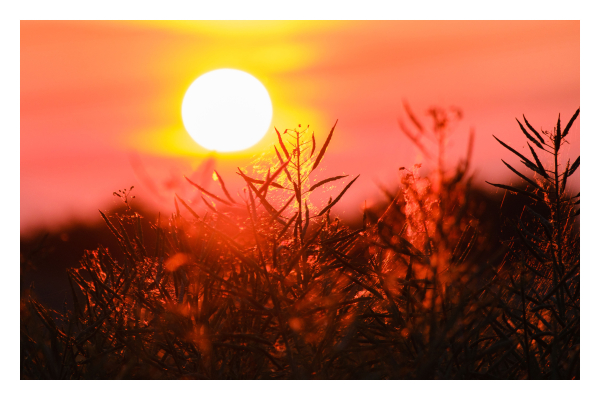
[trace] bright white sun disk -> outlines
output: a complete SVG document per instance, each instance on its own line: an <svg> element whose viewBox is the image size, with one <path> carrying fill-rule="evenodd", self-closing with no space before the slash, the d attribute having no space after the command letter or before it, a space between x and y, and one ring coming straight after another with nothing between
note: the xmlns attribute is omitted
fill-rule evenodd
<svg viewBox="0 0 600 400"><path fill-rule="evenodd" d="M185 128L190 135L198 144L207 149L222 152L230 152L242 150L252 146L262 139L269 128L272 117L272 105L268 92L261 82L253 76L243 71L232 69L219 69L203 74L192 83L185 94L182 105L182 117Z"/></svg>

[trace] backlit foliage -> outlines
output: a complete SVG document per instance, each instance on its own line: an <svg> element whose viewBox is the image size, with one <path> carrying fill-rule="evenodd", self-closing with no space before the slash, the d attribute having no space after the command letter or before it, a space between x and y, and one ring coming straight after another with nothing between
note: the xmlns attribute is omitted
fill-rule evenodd
<svg viewBox="0 0 600 400"><path fill-rule="evenodd" d="M528 125L527 138L553 157L554 167L546 170L531 149L535 162L521 155L524 164L538 175L532 179L517 173L531 185L526 189L495 185L536 199L525 218L515 220L515 233L504 252L489 253L476 205L470 200L470 144L465 158L449 169L445 158L446 140L460 114L457 110L431 109L427 127L406 106L406 112L418 134L401 124L402 129L419 148L428 137L434 139L436 153L425 156L436 167L428 177L419 176L419 165L400 171L401 184L385 213L372 219L366 209L362 225L353 229L331 216L332 209L358 177L336 190L327 205L318 208L307 201L309 193L348 177L337 176L314 183L310 174L319 167L332 140L335 125L320 148L307 130L285 130L274 149L279 163L271 169L256 169L257 176L238 170L247 190L232 195L216 171L223 194L213 193L190 181L201 193L208 212L202 213L177 196L175 214L152 221L153 237L143 237L143 219L129 205L123 214L101 216L120 243L121 255L114 255L102 246L86 253L79 268L69 270L74 307L60 312L46 309L32 297L23 305L21 327L21 377L37 379L104 379L129 378L244 379L314 378L319 379L518 379L522 378L579 379L579 229L575 198L565 191L567 179L579 165L579 159L558 172L558 154L576 114L564 131L542 132L546 141Z"/></svg>

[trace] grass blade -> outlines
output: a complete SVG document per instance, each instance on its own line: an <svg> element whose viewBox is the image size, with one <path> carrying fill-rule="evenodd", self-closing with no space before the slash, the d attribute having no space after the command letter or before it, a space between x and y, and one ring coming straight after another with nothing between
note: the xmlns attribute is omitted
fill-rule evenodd
<svg viewBox="0 0 600 400"><path fill-rule="evenodd" d="M223 203L227 205L231 205L231 203L211 193L190 180L190 179L184 176L185 179L191 184L202 192L218 201Z"/></svg>
<svg viewBox="0 0 600 400"><path fill-rule="evenodd" d="M544 168L540 160L532 147L528 144L530 150L536 162L539 173L543 175L545 178L549 178L549 177Z"/></svg>
<svg viewBox="0 0 600 400"><path fill-rule="evenodd" d="M210 204L202 195L201 198L207 207L212 211L216 213L218 212L214 205L215 204Z"/></svg>
<svg viewBox="0 0 600 400"><path fill-rule="evenodd" d="M232 203L237 204L237 203L232 197L226 188L225 183L224 181L216 170L214 170L214 172L223 191L226 196Z"/></svg>
<svg viewBox="0 0 600 400"><path fill-rule="evenodd" d="M283 225L286 223L278 217L276 217L277 211L266 199L252 183L248 177L238 168L240 174L246 181L248 185L255 194L259 199L267 211L275 220Z"/></svg>
<svg viewBox="0 0 600 400"><path fill-rule="evenodd" d="M525 176L519 172L503 160L501 160L508 168L520 177L538 189L542 191L544 191L537 183L530 179Z"/></svg>
<svg viewBox="0 0 600 400"><path fill-rule="evenodd" d="M274 146L275 151L278 158L281 164L285 163L284 162L283 159L278 151L276 146ZM284 170L288 179L291 183L293 181L291 176L289 172L286 167ZM277 185L276 187L278 187ZM282 186L281 188L283 188ZM274 185L275 187L275 184Z"/></svg>
<svg viewBox="0 0 600 400"><path fill-rule="evenodd" d="M568 179L570 168L570 160L568 160L567 163L565 170L565 172L563 173L560 191L560 193L563 193L566 187L567 177Z"/></svg>
<svg viewBox="0 0 600 400"><path fill-rule="evenodd" d="M560 148L562 136L561 134L560 115L559 113L556 129L556 135L554 139L555 152L558 152Z"/></svg>
<svg viewBox="0 0 600 400"><path fill-rule="evenodd" d="M280 145L281 146L284 153L289 160L290 156L288 152L282 139L281 135L277 129L278 128L275 128L278 138Z"/></svg>
<svg viewBox="0 0 600 400"><path fill-rule="evenodd" d="M333 181L343 178L347 177L349 175L345 175L341 176L338 176L330 178L328 178L317 183L313 185L309 188L307 192L311 192L312 191L318 187L327 183Z"/></svg>
<svg viewBox="0 0 600 400"><path fill-rule="evenodd" d="M264 185L265 182L266 181L253 178L246 176L246 180L247 180L253 183ZM281 189L283 189L285 188L281 185L275 182L271 182L270 185L271 186Z"/></svg>
<svg viewBox="0 0 600 400"><path fill-rule="evenodd" d="M330 142L335 128L337 124L338 120L336 120L336 122L332 128L324 144L319 153L311 170L311 172L315 170L318 166L324 156L326 150Z"/></svg>
<svg viewBox="0 0 600 400"><path fill-rule="evenodd" d="M536 170L535 165L534 163L520 153L515 150L511 147L509 146L493 135L494 138L503 146L521 158L530 169L533 169L529 166L533 166L534 168L533 170Z"/></svg>
<svg viewBox="0 0 600 400"><path fill-rule="evenodd" d="M541 142L545 144L543 137L539 134L527 120L524 114L523 113L523 118L527 126L538 138Z"/></svg>
<svg viewBox="0 0 600 400"><path fill-rule="evenodd" d="M530 141L532 141L538 147L543 150L544 150L541 144L534 138L529 134L518 119L516 119L522 131Z"/></svg>
<svg viewBox="0 0 600 400"><path fill-rule="evenodd" d="M195 218L200 219L200 218L193 210L190 206L188 206L176 193L176 197L181 203ZM206 199L205 202L209 208L213 209L215 212L214 207L213 207L206 202ZM177 201L175 204L177 205ZM202 199L204 200L203 196Z"/></svg>
<svg viewBox="0 0 600 400"><path fill-rule="evenodd" d="M485 181L487 183L493 186L513 192L522 194L539 201L543 201L544 200L540 197L532 193L519 189L504 185L500 184L496 184Z"/></svg>
<svg viewBox="0 0 600 400"><path fill-rule="evenodd" d="M269 176L268 174L267 179L260 188L259 191L261 193L266 192L266 191L273 181L287 166L291 160L290 158L289 160L282 164L273 174ZM270 174L270 169L269 172Z"/></svg>
<svg viewBox="0 0 600 400"><path fill-rule="evenodd" d="M565 128L562 135L563 138L566 137L569 132L571 127L575 120L578 116L580 112L580 109L578 109L572 117Z"/></svg>
<svg viewBox="0 0 600 400"><path fill-rule="evenodd" d="M580 155L573 164L570 169L568 173L568 176L571 176L578 168L580 164Z"/></svg>
<svg viewBox="0 0 600 400"><path fill-rule="evenodd" d="M359 175L351 181L334 200L319 213L318 216L322 215L334 206L341 198L344 194L349 188L358 178L361 175Z"/></svg>

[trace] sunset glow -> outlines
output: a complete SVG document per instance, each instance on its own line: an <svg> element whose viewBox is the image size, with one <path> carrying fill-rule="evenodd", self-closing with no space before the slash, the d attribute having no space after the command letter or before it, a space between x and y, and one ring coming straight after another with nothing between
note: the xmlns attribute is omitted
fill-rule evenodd
<svg viewBox="0 0 600 400"><path fill-rule="evenodd" d="M251 75L242 71L230 69L220 69L204 74L193 82L186 92L182 106L182 117L185 128L195 141L206 149L222 152L230 152L246 149L257 143L267 133L272 117L272 104L266 88L255 78Z"/></svg>
<svg viewBox="0 0 600 400"><path fill-rule="evenodd" d="M555 120L559 113L572 114L579 105L579 21L105 21L21 21L20 157L21 161L21 226L24 231L79 220L93 221L97 217L91 210L116 205L110 195L116 188L136 185L137 199L159 209L172 208L172 196L194 194L183 176L206 180L209 189L219 185L209 177L215 168L235 193L245 185L236 174L237 167L248 167L256 156L272 150L277 138L275 131L310 125L309 134L314 132L317 144L322 143L337 119L337 135L330 144L328 163L320 167L342 174L361 174L356 191L349 191L338 207L353 216L365 201L377 201L381 195L379 183L391 188L398 186L397 168L408 167L424 159L397 126L405 100L420 117L432 106L461 108L463 117L450 138L448 156L454 160L465 153L470 127L476 131L472 164L476 172L475 183L483 185L485 179L501 179L507 170L489 156L496 143L492 135L516 138L515 118L524 113L536 128L548 128L545 121ZM205 73L222 69L235 69L252 75L265 87L272 105L272 118L255 138L244 144L229 140L226 144L244 150L219 152L217 144L198 144L187 131L182 115L182 102L190 85ZM235 122L244 125L234 131L246 134L250 122L229 112L220 127ZM570 138L571 154L578 154L579 135ZM71 195L72 187L78 189L78 196Z"/></svg>

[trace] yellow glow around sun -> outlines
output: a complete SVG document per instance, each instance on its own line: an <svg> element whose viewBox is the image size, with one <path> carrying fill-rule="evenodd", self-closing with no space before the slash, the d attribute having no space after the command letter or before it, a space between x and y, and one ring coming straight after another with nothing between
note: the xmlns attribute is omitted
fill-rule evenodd
<svg viewBox="0 0 600 400"><path fill-rule="evenodd" d="M272 119L273 111L271 100L267 90L258 79L243 71L232 69L217 69L204 74L195 80L190 86L185 94L182 105L182 118L186 130L197 143L206 149L221 152L232 152L247 149L261 140L268 130Z"/></svg>

